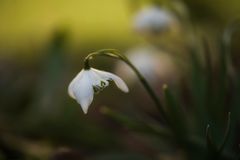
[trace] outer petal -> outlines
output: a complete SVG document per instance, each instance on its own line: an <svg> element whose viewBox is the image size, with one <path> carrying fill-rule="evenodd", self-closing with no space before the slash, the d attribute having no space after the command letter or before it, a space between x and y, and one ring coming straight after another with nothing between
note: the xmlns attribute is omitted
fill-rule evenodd
<svg viewBox="0 0 240 160"><path fill-rule="evenodd" d="M77 75L70 83L68 87L68 92L69 96L73 98L73 99L77 99L76 98L73 91L74 87L76 83L76 82L80 80L83 74L84 70L81 70Z"/></svg>
<svg viewBox="0 0 240 160"><path fill-rule="evenodd" d="M79 104L80 104L82 108L84 113L86 114L88 110L90 104L92 103L93 99L93 94L94 96L92 85L92 81L89 76L89 71L82 70L71 83L69 86L69 92L70 96L71 96L76 99Z"/></svg>
<svg viewBox="0 0 240 160"><path fill-rule="evenodd" d="M96 72L100 77L106 80L113 80L117 87L124 92L127 92L125 93L129 92L129 90L125 82L119 77L114 74L110 73L111 72L102 71L92 68L92 70Z"/></svg>

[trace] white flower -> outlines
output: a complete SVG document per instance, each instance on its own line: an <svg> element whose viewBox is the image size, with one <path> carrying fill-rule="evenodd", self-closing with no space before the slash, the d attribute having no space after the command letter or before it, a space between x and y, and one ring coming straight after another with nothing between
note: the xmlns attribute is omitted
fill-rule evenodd
<svg viewBox="0 0 240 160"><path fill-rule="evenodd" d="M175 22L176 21L174 16L168 11L164 9L160 8L156 6L150 6L145 8L138 13L137 14L134 19L134 29L139 32L142 33L148 33L152 34L157 33L164 31L169 28L169 26Z"/></svg>
<svg viewBox="0 0 240 160"><path fill-rule="evenodd" d="M131 62L148 81L149 82L154 85L157 84L166 83L171 84L170 82L176 83L174 81L178 81L178 77L180 72L177 67L174 60L171 56L170 53L166 52L163 51L150 46L141 46L130 49L126 54L126 55ZM124 79L130 84L131 83L135 83L137 79L135 78L137 78L134 73L130 70L128 68L123 62L118 62L116 66L116 73L117 73L127 78Z"/></svg>
<svg viewBox="0 0 240 160"><path fill-rule="evenodd" d="M85 114L87 113L89 106L93 100L94 93L97 93L101 91L106 87L108 86L110 81L114 82L118 88L124 92L128 92L129 91L127 86L123 80L119 77L113 74L108 72L102 71L92 68L88 69L82 69L74 79L73 79L68 88L68 92L71 97L77 100L77 101L81 106Z"/></svg>

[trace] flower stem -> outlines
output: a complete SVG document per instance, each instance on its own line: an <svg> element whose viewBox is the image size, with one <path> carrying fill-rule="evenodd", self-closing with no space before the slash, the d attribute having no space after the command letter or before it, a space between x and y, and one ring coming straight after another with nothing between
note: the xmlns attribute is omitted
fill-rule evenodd
<svg viewBox="0 0 240 160"><path fill-rule="evenodd" d="M95 52L91 53L85 58L84 63L84 67L85 69L89 69L90 68L89 61L90 60L95 56L107 56L113 58L115 58L121 60L127 64L135 73L139 79L142 84L143 85L150 96L155 104L155 105L159 111L161 115L163 120L168 121L165 112L161 103L161 102L156 94L152 88L147 81L133 64L129 61L127 57L119 53L120 52L114 49L105 49Z"/></svg>
<svg viewBox="0 0 240 160"><path fill-rule="evenodd" d="M159 111L161 115L164 120L168 120L167 119L165 112L161 103L158 97L152 88L147 81L138 70L128 59L124 59L126 60L123 60L135 73L139 79L142 84L145 88L152 99L154 101L155 105Z"/></svg>

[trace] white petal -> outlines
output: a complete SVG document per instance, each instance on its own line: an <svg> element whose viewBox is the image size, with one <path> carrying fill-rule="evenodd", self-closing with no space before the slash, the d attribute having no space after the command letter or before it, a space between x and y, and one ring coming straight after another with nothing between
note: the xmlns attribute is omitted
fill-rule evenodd
<svg viewBox="0 0 240 160"><path fill-rule="evenodd" d="M87 71L83 70L81 74L77 75L75 79L72 82L69 87L69 94L73 96L81 106L83 110L84 113L86 114L88 110L90 104L92 103L93 99L93 91L92 82L89 76L89 71Z"/></svg>
<svg viewBox="0 0 240 160"><path fill-rule="evenodd" d="M126 94L129 90L127 86L123 80L119 77L114 74L113 74L109 72L102 71L95 69L91 69L94 71L102 78L106 80L113 80L117 87L124 92L126 92Z"/></svg>
<svg viewBox="0 0 240 160"><path fill-rule="evenodd" d="M73 99L77 99L76 98L73 92L73 89L77 80L78 82L81 78L83 71L82 69L77 75L70 83L68 87L68 92L69 96L73 98Z"/></svg>
<svg viewBox="0 0 240 160"><path fill-rule="evenodd" d="M122 90L122 91L127 93L128 91L129 93L129 90L125 82L119 77L113 74L109 73L109 75L113 80L119 89Z"/></svg>

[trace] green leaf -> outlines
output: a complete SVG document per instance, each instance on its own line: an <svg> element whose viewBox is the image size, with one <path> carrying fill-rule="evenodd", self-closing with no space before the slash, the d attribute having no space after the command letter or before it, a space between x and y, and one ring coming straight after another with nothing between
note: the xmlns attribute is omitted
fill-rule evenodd
<svg viewBox="0 0 240 160"><path fill-rule="evenodd" d="M168 120L170 123L172 129L174 130L177 137L183 140L187 138L188 136L188 130L186 116L182 108L179 103L176 99L172 94L168 88L167 84L163 85L163 88L166 101L166 108L168 119Z"/></svg>
<svg viewBox="0 0 240 160"><path fill-rule="evenodd" d="M161 137L168 138L172 138L172 134L171 133L167 128L161 127L161 126L150 123L144 121L140 121L129 117L121 113L118 113L114 111L109 108L104 106L104 107L101 108L101 112L104 114L108 116L114 120L122 125L127 127L132 130L141 133L154 134Z"/></svg>
<svg viewBox="0 0 240 160"><path fill-rule="evenodd" d="M224 148L226 143L227 143L228 138L230 134L231 119L231 114L229 111L228 116L227 125L224 136L222 144L220 145L218 149L218 153L221 154Z"/></svg>
<svg viewBox="0 0 240 160"><path fill-rule="evenodd" d="M193 102L194 112L197 124L199 126L198 128L199 133L203 133L201 132L207 122L206 115L207 115L206 106L206 74L203 69L203 65L201 61L200 62L200 57L198 56L198 52L196 48L191 48L190 56L192 64L192 68L191 75L192 77L191 86L193 98Z"/></svg>

